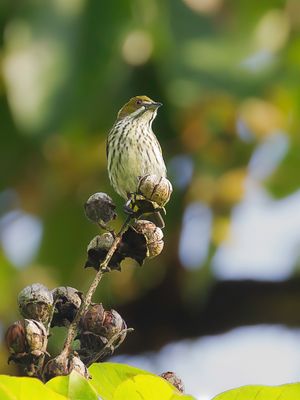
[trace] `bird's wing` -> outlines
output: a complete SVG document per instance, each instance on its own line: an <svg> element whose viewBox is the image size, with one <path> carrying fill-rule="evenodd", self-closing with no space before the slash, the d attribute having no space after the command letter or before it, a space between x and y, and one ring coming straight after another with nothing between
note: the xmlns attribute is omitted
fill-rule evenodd
<svg viewBox="0 0 300 400"><path fill-rule="evenodd" d="M108 158L109 146L108 146L110 135L113 129L113 127L109 132L107 136L106 143L106 156L108 160Z"/></svg>
<svg viewBox="0 0 300 400"><path fill-rule="evenodd" d="M154 138L156 142L157 146L158 147L161 154L162 154L162 149L160 144L155 134L153 133Z"/></svg>

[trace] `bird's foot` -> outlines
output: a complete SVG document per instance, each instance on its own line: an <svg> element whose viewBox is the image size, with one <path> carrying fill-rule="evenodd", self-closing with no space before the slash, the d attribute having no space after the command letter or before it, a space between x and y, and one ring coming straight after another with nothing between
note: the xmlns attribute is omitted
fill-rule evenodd
<svg viewBox="0 0 300 400"><path fill-rule="evenodd" d="M124 212L128 215L134 216L132 215L134 215L134 211L132 207L132 198L130 198L130 200L129 198L123 207Z"/></svg>

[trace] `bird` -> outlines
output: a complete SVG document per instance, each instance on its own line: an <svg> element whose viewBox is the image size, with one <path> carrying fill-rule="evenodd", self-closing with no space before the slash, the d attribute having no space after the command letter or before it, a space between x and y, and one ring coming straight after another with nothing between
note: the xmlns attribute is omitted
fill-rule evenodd
<svg viewBox="0 0 300 400"><path fill-rule="evenodd" d="M148 174L155 175L159 178L166 177L167 171L160 144L152 129L152 124L162 103L154 101L146 95L140 95L131 98L118 112L116 120L108 134L106 146L108 177L114 190L130 204L133 195L138 192L138 185L141 178ZM163 220L159 213L155 213L157 218L155 222L164 227Z"/></svg>

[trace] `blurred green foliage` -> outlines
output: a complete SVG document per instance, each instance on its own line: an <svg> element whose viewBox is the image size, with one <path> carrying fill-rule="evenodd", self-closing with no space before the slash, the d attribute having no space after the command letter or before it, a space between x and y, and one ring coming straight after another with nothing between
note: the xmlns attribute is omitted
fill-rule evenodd
<svg viewBox="0 0 300 400"><path fill-rule="evenodd" d="M215 0L125 0L121 1L77 0L39 0L15 1L3 0L0 5L0 119L1 123L0 172L0 229L5 228L5 216L16 209L38 218L42 227L42 239L35 256L27 265L15 266L3 247L0 251L0 319L4 326L18 318L15 299L19 290L28 284L39 281L52 288L59 285L69 285L85 291L94 273L83 269L87 244L98 230L84 218L83 203L95 191L105 191L114 197L122 216L122 202L110 187L106 171L105 146L106 135L119 109L132 95L145 94L164 103L154 127L168 162L178 155L185 155L193 164L193 178L181 187L176 187L167 211L164 253L140 269L128 261L122 274L116 272L105 278L98 292L98 299L114 306L138 301L144 293L160 284L172 267L181 290L183 302L206 296L213 280L208 263L219 245L229 234L231 209L243 198L249 161L255 149L278 130L288 139L289 147L283 161L263 183L274 196L283 197L299 188L300 138L299 134L300 2L296 0L235 1ZM182 269L177 252L184 209L188 204L198 201L209 206L213 213L213 229L206 267L192 272ZM7 372L4 353L0 353L0 372ZM16 235L16 252L23 238Z"/></svg>

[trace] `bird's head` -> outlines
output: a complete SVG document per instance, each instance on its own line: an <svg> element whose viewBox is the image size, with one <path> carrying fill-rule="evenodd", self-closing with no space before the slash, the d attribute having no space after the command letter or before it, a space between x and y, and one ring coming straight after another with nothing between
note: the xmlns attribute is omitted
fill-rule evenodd
<svg viewBox="0 0 300 400"><path fill-rule="evenodd" d="M144 95L136 96L130 99L120 110L118 114L118 120L122 119L129 116L134 118L139 117L152 119L153 115L155 116L158 108L162 105L162 103L156 102Z"/></svg>

